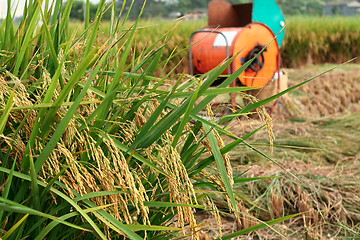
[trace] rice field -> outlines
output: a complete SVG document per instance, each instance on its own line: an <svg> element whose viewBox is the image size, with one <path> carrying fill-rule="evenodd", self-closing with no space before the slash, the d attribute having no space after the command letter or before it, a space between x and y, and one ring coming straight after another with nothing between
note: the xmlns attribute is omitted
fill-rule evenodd
<svg viewBox="0 0 360 240"><path fill-rule="evenodd" d="M209 104L218 94L243 93L251 89L244 87L226 88L250 63L229 76L216 89L208 89L230 63L225 63L212 71L199 77L186 75L188 36L205 22L174 21L161 23L142 21L129 22L125 13L118 19L113 12L111 22L102 22L101 17L105 10L105 0L100 1L95 21L83 24L70 22L69 14L73 1L45 0L43 6L39 1L33 0L25 10L22 22L16 25L9 13L0 28L0 239L221 239L257 237L270 239L307 237L313 239L325 237L359 237L357 170L347 166L358 163L358 114L346 114L359 108L357 68L351 73L341 72L330 76L341 80L343 91L332 92L334 79L326 80L328 75L319 76L320 86L314 87L316 80L311 80L314 70L300 77L289 68L290 85L297 89L283 97L284 108L279 108L274 122L263 106L272 99L257 101L251 96L248 105L221 119L217 118ZM329 102L332 107L340 103L344 107L327 111ZM320 94L313 89L323 89L322 98L314 98ZM89 19L89 5L86 5L85 19ZM285 47L292 46L288 39ZM307 166L314 166L310 173ZM293 20L289 19L289 30ZM357 31L354 27L354 39Z"/></svg>
<svg viewBox="0 0 360 240"><path fill-rule="evenodd" d="M337 17L290 17L288 20L288 26L286 30L286 37L282 54L283 63L285 67L299 67L299 66L324 63L341 63L360 56L360 29L358 23L360 19L359 17L343 17L339 16Z"/></svg>
<svg viewBox="0 0 360 240"><path fill-rule="evenodd" d="M360 36L359 17L343 17L295 16L286 17L286 31L283 47L281 51L283 67L299 68L300 67L314 64L331 63L341 63L360 56ZM147 20L139 22L140 27L135 37L134 54L140 54L148 46L155 42L158 37L173 29L170 41L164 49L163 58L176 54L169 66L170 68L176 66L172 62L177 63L181 62L176 71L180 73L186 69L187 65L187 51L183 51L188 45L188 40L191 33L207 25L207 20L195 21L174 21L158 22ZM104 22L103 26L106 30L108 24Z"/></svg>

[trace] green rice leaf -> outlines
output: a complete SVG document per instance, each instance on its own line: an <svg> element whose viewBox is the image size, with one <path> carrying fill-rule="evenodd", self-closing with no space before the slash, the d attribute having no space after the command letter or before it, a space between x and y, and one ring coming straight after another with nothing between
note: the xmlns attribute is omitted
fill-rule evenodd
<svg viewBox="0 0 360 240"><path fill-rule="evenodd" d="M48 224L45 228L43 228L40 232L35 238L35 240L40 240L44 239L49 232L59 224L59 222L57 221L52 221L52 222ZM112 205L113 204L109 204L109 205L94 207L96 208L89 208L84 210L85 213L89 213L97 211L108 207ZM79 213L75 212L74 212L63 215L57 219L64 221L72 217L79 215Z"/></svg>
<svg viewBox="0 0 360 240"><path fill-rule="evenodd" d="M106 0L100 0L100 2L99 2L96 14L96 19L93 25L93 30L89 38L87 38L87 43L84 51L84 55L85 57L90 53L94 43L96 35L98 34L98 30L100 22L102 15L102 11L105 1Z"/></svg>
<svg viewBox="0 0 360 240"><path fill-rule="evenodd" d="M33 14L27 16L31 17L30 22L29 24L21 45L19 54L17 55L14 68L13 73L17 77L21 66L24 64L23 61L24 58L26 53L28 50L29 46L31 46L32 36L39 19L39 7L37 6Z"/></svg>
<svg viewBox="0 0 360 240"><path fill-rule="evenodd" d="M182 134L182 132L189 119L190 114L192 110L196 100L197 100L199 91L201 85L201 81L200 81L189 102L187 108L183 117L178 128L173 140L172 147L175 148L178 143L178 141L180 138Z"/></svg>
<svg viewBox="0 0 360 240"><path fill-rule="evenodd" d="M233 179L234 181L234 183L244 183L258 180L269 179L279 178L279 176L270 176L266 177L261 177L245 178L237 178Z"/></svg>
<svg viewBox="0 0 360 240"><path fill-rule="evenodd" d="M267 46L265 46L258 54L251 59L245 63L238 69L232 74L223 81L218 87L219 88L223 88L228 86L237 79L240 74L247 69L250 64L262 53ZM208 104L217 96L215 95L210 95L206 97L194 108L192 114L195 115L205 108L207 104ZM236 55L229 60L227 61L230 62L225 65L227 66L236 56ZM223 72L216 74L212 74L209 78L213 75L218 76L222 73ZM222 70L225 70L225 68L222 68Z"/></svg>
<svg viewBox="0 0 360 240"><path fill-rule="evenodd" d="M127 146L123 144L119 141L116 139L104 134L105 133L99 133L98 135L103 138L113 141L115 145L119 150L129 153L131 153L134 158L140 161L150 167L166 176L168 176L168 174L156 166L151 162L146 159L138 153L133 150L132 150Z"/></svg>
<svg viewBox="0 0 360 240"><path fill-rule="evenodd" d="M67 0L65 8L62 14L62 21L60 21L60 30L61 34L65 34L66 33L66 29L68 25L69 21L69 18L71 10L74 0ZM59 36L60 39L64 37L65 36Z"/></svg>
<svg viewBox="0 0 360 240"><path fill-rule="evenodd" d="M58 222L73 228L78 229L84 231L88 231L88 229L83 228L67 222L59 219L59 218L53 216L36 210L22 205L12 201L4 199L0 196L0 209L3 211L14 212L38 216L51 219L52 220L58 221Z"/></svg>
<svg viewBox="0 0 360 240"><path fill-rule="evenodd" d="M154 125L156 121L167 105L171 97L175 91L181 80L180 78L174 85L174 86L171 91L155 110L151 115L144 125L141 127L140 131L137 135L133 143L132 142L132 146L136 146L142 139L144 139L150 130Z"/></svg>
<svg viewBox="0 0 360 240"><path fill-rule="evenodd" d="M221 178L224 184L224 186L230 199L231 203L231 204L236 215L238 215L236 204L233 191L226 168L224 164L224 161L216 139L212 129L207 125L203 125L206 132L208 132L208 136L207 137L209 141L210 146L212 150L212 153L214 157L218 169L220 173Z"/></svg>
<svg viewBox="0 0 360 240"><path fill-rule="evenodd" d="M14 95L15 90L13 90L10 95L6 104L3 112L0 118L0 135L4 133L3 132L5 128L10 112L13 105L13 101Z"/></svg>
<svg viewBox="0 0 360 240"><path fill-rule="evenodd" d="M85 29L88 29L89 28L90 14L90 0L86 0L85 7L85 16L84 20L85 24ZM88 32L87 30L86 33ZM86 34L85 37L86 39Z"/></svg>
<svg viewBox="0 0 360 240"><path fill-rule="evenodd" d="M2 237L3 240L4 240L8 239L15 230L24 222L29 215L30 214L26 214L26 215L13 225Z"/></svg>
<svg viewBox="0 0 360 240"><path fill-rule="evenodd" d="M11 43L12 37L10 37L11 35L11 31L13 27L13 23L12 22L13 20L11 16L11 0L7 0L7 12L5 22L5 33L3 36L2 43L2 49L6 49L7 45L10 45Z"/></svg>
<svg viewBox="0 0 360 240"><path fill-rule="evenodd" d="M158 139L159 139L162 134L169 129L172 125L176 123L180 117L184 114L191 99L187 99L186 101L170 114L167 118L160 122L148 132L147 137L143 138L143 140L138 143L137 147L141 148L145 148L149 146ZM211 85L217 78L227 67L231 63L231 59L212 71L212 73L206 80L202 85L199 90L198 95L201 96ZM198 113L194 113L194 110L191 111L192 115L196 115Z"/></svg>
<svg viewBox="0 0 360 240"><path fill-rule="evenodd" d="M35 207L35 209L40 210L40 201L39 190L37 182L37 176L35 168L31 151L30 152L30 157L29 155L30 164L30 168L31 186L33 199L33 203Z"/></svg>
<svg viewBox="0 0 360 240"><path fill-rule="evenodd" d="M45 16L41 7L41 2L40 0L36 0L38 1L38 6L40 10L39 10L41 15L43 24L43 28L45 29L45 33L48 44L47 45L50 49L50 53L52 61L54 65L54 67L56 70L59 64L57 58L56 49L55 51L54 44L53 39L52 39L49 28L47 24L47 20Z"/></svg>
<svg viewBox="0 0 360 240"><path fill-rule="evenodd" d="M116 231L120 234L126 234L126 236L133 240L141 240L143 239L124 224L119 221L107 212L103 210L98 211L100 212L94 212L93 214L98 218L105 224L110 228ZM93 205L93 203L92 202L88 202L89 205Z"/></svg>
<svg viewBox="0 0 360 240"><path fill-rule="evenodd" d="M73 201L78 202L86 199L100 197L104 196L108 196L118 194L123 194L128 192L122 191L116 190L118 191L104 191L94 192L88 193L78 197L73 198Z"/></svg>
<svg viewBox="0 0 360 240"><path fill-rule="evenodd" d="M11 187L15 166L17 159L17 155L14 159L12 166L3 191L2 198L7 199L8 199L9 192ZM0 224L2 221L3 213L5 212L1 211L0 214Z"/></svg>
<svg viewBox="0 0 360 240"><path fill-rule="evenodd" d="M203 96L214 96L216 95L234 93L247 91L257 89L259 88L251 87L225 87L223 88L211 88L206 90L202 95ZM187 97L193 94L192 92L177 92L171 97L174 98L182 98Z"/></svg>
<svg viewBox="0 0 360 240"><path fill-rule="evenodd" d="M44 120L43 121L40 132L41 132L40 136L44 137L48 131L55 116L62 103L64 102L70 92L76 84L83 76L88 65L91 61L95 55L96 49L94 49L82 60L77 70L73 73L68 82L64 87L59 94L58 98L55 101L52 106L49 110Z"/></svg>

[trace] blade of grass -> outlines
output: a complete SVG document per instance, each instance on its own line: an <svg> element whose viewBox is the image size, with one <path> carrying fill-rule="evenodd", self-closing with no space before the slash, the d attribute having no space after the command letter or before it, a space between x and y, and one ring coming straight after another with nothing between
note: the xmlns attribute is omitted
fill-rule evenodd
<svg viewBox="0 0 360 240"><path fill-rule="evenodd" d="M337 68L339 66L336 66L332 68L321 73L298 84L283 91L268 98L249 105L240 110L239 110L233 114L228 115L223 117L219 122L220 124L233 119L248 112L252 111L257 108L266 104L267 103L272 101L289 92L323 75ZM352 61L353 61L353 59L341 64L343 65Z"/></svg>
<svg viewBox="0 0 360 240"><path fill-rule="evenodd" d="M17 156L15 156L12 166L3 191L2 198L7 199L8 199L8 197L12 182L13 178L14 171L17 158ZM2 219L4 211L0 211L0 224L2 221Z"/></svg>
<svg viewBox="0 0 360 240"><path fill-rule="evenodd" d="M178 85L180 84L181 78L179 78L177 82L174 85L174 86L171 91L166 97L155 110L151 115L149 119L146 122L141 128L134 141L135 143L140 140L143 136L145 136L148 131L153 127L156 121L167 105L171 97L174 93ZM135 146L135 144L132 145Z"/></svg>
<svg viewBox="0 0 360 240"><path fill-rule="evenodd" d="M66 5L61 17L60 24L60 34L63 34L59 36L60 42L62 42L65 37L64 35L67 34L67 27L69 23L70 15L70 14L74 0L68 0L66 3Z"/></svg>
<svg viewBox="0 0 360 240"><path fill-rule="evenodd" d="M39 9L41 16L43 24L43 29L45 29L45 35L48 43L47 45L50 49L50 55L55 69L57 69L59 64L57 59L57 55L54 47L54 43L52 38L51 37L50 31L48 26L47 23L47 19L46 19L41 6L41 1L39 0L37 0ZM55 70L54 71L55 73Z"/></svg>
<svg viewBox="0 0 360 240"><path fill-rule="evenodd" d="M55 116L62 103L65 101L68 95L76 84L83 76L88 65L96 55L95 54L97 50L93 49L81 62L79 65L78 69L74 72L67 83L64 87L59 94L58 98L54 101L53 106L54 107L50 108L44 119L40 128L40 134L39 134L41 138L46 137L49 131L50 126L51 126Z"/></svg>
<svg viewBox="0 0 360 240"><path fill-rule="evenodd" d="M5 128L8 118L10 114L11 109L13 104L13 100L15 91L15 88L11 93L8 99L3 112L0 118L0 135L4 133L3 132Z"/></svg>
<svg viewBox="0 0 360 240"><path fill-rule="evenodd" d="M223 81L218 87L218 88L222 88L228 86L237 79L240 74L245 71L248 67L266 48L271 42L266 46L255 56L251 59L245 63L238 69L232 74ZM205 108L207 104L208 104L217 96L215 95L209 95L200 102L194 109L192 113L194 115L198 114L201 110ZM233 60L237 55L236 53L236 55L229 60L228 59L229 62ZM221 74L220 72L219 76Z"/></svg>
<svg viewBox="0 0 360 240"><path fill-rule="evenodd" d="M240 138L236 138L236 140L229 144L220 149L222 155L229 152L237 146L242 143L247 139L257 132L264 128L266 126L262 126L247 134ZM209 157L203 160L199 161L199 163L197 164L189 175L192 176L198 173L203 169L214 161L214 156L209 156ZM205 124L206 124L212 127L214 127L206 123L202 123Z"/></svg>
<svg viewBox="0 0 360 240"><path fill-rule="evenodd" d="M11 0L7 0L7 13L5 21L5 32L4 37L2 43L2 49L6 49L6 48L10 42L9 42L12 38L10 36L11 32L11 28L13 28L13 24L12 22L13 20L11 16Z"/></svg>
<svg viewBox="0 0 360 240"><path fill-rule="evenodd" d="M116 7L116 0L112 0L111 7L111 11L110 26L109 37L110 37L114 34L115 26L115 19L116 15L115 17Z"/></svg>
<svg viewBox="0 0 360 240"><path fill-rule="evenodd" d="M233 179L234 181L234 183L245 183L258 180L269 179L279 178L279 176L270 176L266 177L261 177L245 178L237 178Z"/></svg>
<svg viewBox="0 0 360 240"><path fill-rule="evenodd" d="M23 167L26 171L29 167L29 155L30 149L34 149L34 146L36 138L39 134L39 131L44 118L45 118L47 112L46 109L41 109L37 115L36 120L31 131L27 146L23 155L23 158L21 162L21 167ZM51 100L53 96L57 85L59 80L60 80L61 72L63 65L65 61L65 57L68 51L70 46L70 41L69 44L67 44L64 56L61 60L56 71L51 80L49 87L48 87L43 100L43 104L50 103ZM35 106L34 104L32 108L31 105L29 109L35 109L36 104Z"/></svg>
<svg viewBox="0 0 360 240"><path fill-rule="evenodd" d="M217 96L221 94L225 94L232 93L248 91L251 90L256 89L258 88L252 87L225 87L223 88L208 89L201 95L204 96L211 96L215 95ZM173 98L182 98L187 97L193 93L190 92L178 92L173 95Z"/></svg>
<svg viewBox="0 0 360 240"><path fill-rule="evenodd" d="M50 191L50 189L59 178L61 176L65 173L65 171L69 168L71 164L73 164L72 162L67 165L61 168L60 172L50 180L46 186L43 190L41 194L41 196L44 196L46 193Z"/></svg>
<svg viewBox="0 0 360 240"><path fill-rule="evenodd" d="M96 14L96 19L93 24L93 31L92 31L90 36L87 40L86 46L84 51L84 55L85 57L90 53L92 48L93 48L93 44L95 40L95 38L98 33L98 32L100 21L102 17L102 10L104 6L105 0L100 0L100 2L99 2Z"/></svg>
<svg viewBox="0 0 360 240"><path fill-rule="evenodd" d="M59 224L59 222L57 221L52 221L52 222L42 229L40 233L36 236L34 240L39 240L44 239L49 232ZM113 204L107 204L109 205L100 206L93 208L89 208L84 210L85 213L91 213L108 207L112 205ZM74 212L63 215L57 219L64 221L68 219L78 215L80 213Z"/></svg>
<svg viewBox="0 0 360 240"><path fill-rule="evenodd" d="M85 29L88 29L89 28L90 16L90 0L86 0L85 5L85 15L84 19L85 25ZM86 38L86 34L84 37ZM86 32L87 34L87 31Z"/></svg>
<svg viewBox="0 0 360 240"><path fill-rule="evenodd" d="M31 18L28 28L26 32L20 48L20 52L19 53L16 57L15 65L14 68L13 73L16 77L19 73L19 70L22 65L24 65L23 60L27 51L28 51L29 46L31 46L32 36L35 30L36 24L37 26L39 11L39 7L37 6L33 14L33 15L30 16Z"/></svg>
<svg viewBox="0 0 360 240"><path fill-rule="evenodd" d="M1 239L5 240L9 238L14 231L24 222L29 215L30 214L27 214L17 222L3 235Z"/></svg>
<svg viewBox="0 0 360 240"><path fill-rule="evenodd" d="M85 231L89 231L90 230L75 225L65 221L59 220L59 218L53 216L36 210L14 202L9 200L6 200L0 197L0 209L3 211L14 212L32 215L34 215L46 218L57 221L60 223L79 230Z"/></svg>
<svg viewBox="0 0 360 240"><path fill-rule="evenodd" d="M199 91L202 81L200 81L189 102L186 110L178 128L173 140L172 146L174 149L177 145L180 138L182 134L182 132L185 126L188 122L190 115L196 100L197 100Z"/></svg>
<svg viewBox="0 0 360 240"><path fill-rule="evenodd" d="M237 208L231 183L230 182L221 152L213 131L208 125L204 125L204 127L205 131L209 133L207 137L211 148L212 149L212 153L214 157L218 169L226 190L231 202L232 207L237 217L238 215Z"/></svg>
<svg viewBox="0 0 360 240"><path fill-rule="evenodd" d="M101 132L100 131L98 135L102 138L113 141L116 147L120 150L126 152L130 152L134 158L140 161L146 165L150 167L160 173L161 173L166 176L170 176L168 174L159 168L154 164L146 159L138 153L133 150L132 150L127 146L123 144L119 141L116 139Z"/></svg>
<svg viewBox="0 0 360 240"><path fill-rule="evenodd" d="M192 100L189 98L181 105L176 108L163 122L159 123L155 126L143 137L141 141L138 142L134 141L133 146L141 148L145 148L149 146L154 142L166 131L184 114L189 103ZM212 73L207 79L201 86L198 93L198 97L202 95L208 88L227 67L233 59L232 57L231 59L211 72ZM192 114L195 112L192 110Z"/></svg>
<svg viewBox="0 0 360 240"><path fill-rule="evenodd" d="M37 182L37 176L34 164L32 154L30 149L29 159L30 161L30 169L31 183L31 187L33 199L33 203L35 207L36 210L40 210L40 201L39 190Z"/></svg>
<svg viewBox="0 0 360 240"><path fill-rule="evenodd" d="M143 239L124 224L123 224L111 215L105 211L101 211L97 212L94 212L94 215L101 220L105 224L110 228L116 231L121 234L126 234L127 236L128 237L133 240L141 240Z"/></svg>

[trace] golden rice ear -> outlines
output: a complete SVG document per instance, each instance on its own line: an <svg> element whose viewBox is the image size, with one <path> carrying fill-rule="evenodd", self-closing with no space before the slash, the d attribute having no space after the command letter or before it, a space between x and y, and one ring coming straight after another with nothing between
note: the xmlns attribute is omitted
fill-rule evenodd
<svg viewBox="0 0 360 240"><path fill-rule="evenodd" d="M199 238L197 239L202 240L213 240L214 238L205 233L199 233Z"/></svg>
<svg viewBox="0 0 360 240"><path fill-rule="evenodd" d="M180 204L192 204L197 203L196 198L194 187L191 180L188 175L187 171L181 160L179 153L171 146L173 136L167 133L162 137L163 142L168 144L163 144L165 146L155 145L156 150L158 151L159 155L155 160L158 166L162 169L168 174L167 181L169 185L169 190L171 193L170 198L172 202ZM176 207L177 211L177 218L178 216L177 224L182 228L185 234L185 225L189 224L190 229L194 236L197 236L196 224L196 220L194 216L194 208L180 206Z"/></svg>
<svg viewBox="0 0 360 240"><path fill-rule="evenodd" d="M273 128L272 119L268 111L265 107L266 106L262 106L251 112L245 114L235 119L230 125L233 132L237 132L239 136L240 134L245 132L245 126L249 126L252 129L254 129L253 125L258 125L260 119L262 124L264 124L267 130L269 142L271 153L273 152L273 144L275 137L273 132ZM254 96L244 92L237 93L244 102L244 105L246 105L258 102L259 100ZM232 108L229 108L230 111L235 112L236 110ZM241 109L243 106L237 105L237 108Z"/></svg>
<svg viewBox="0 0 360 240"><path fill-rule="evenodd" d="M216 222L218 229L218 236L221 237L222 235L222 229L223 225L222 224L222 220L220 214L220 210L219 212L218 208L211 198L210 199L207 195L204 201L204 205L206 206L206 209L216 221ZM205 234L203 234L204 239L206 239L206 237L209 237Z"/></svg>
<svg viewBox="0 0 360 240"><path fill-rule="evenodd" d="M274 216L274 218L278 218L283 217L283 200L281 195L276 194L273 192L271 196L271 209Z"/></svg>
<svg viewBox="0 0 360 240"><path fill-rule="evenodd" d="M311 205L310 199L308 199L308 195L304 192L302 192L302 194L298 197L300 197L299 206L299 212L305 213L302 215L303 221L303 222L306 228L306 232L307 236L311 239L315 239L319 236L318 234L319 228L318 230L319 223L318 214L317 212Z"/></svg>

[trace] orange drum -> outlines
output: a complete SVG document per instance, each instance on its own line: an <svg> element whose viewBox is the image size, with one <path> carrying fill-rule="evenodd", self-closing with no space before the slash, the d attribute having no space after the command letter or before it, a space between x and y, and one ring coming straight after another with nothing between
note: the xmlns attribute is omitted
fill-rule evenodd
<svg viewBox="0 0 360 240"><path fill-rule="evenodd" d="M229 69L222 74L231 74L241 67L244 63L251 59L267 45L266 49L261 53L245 71L240 74L238 78L243 85L251 87L261 87L266 85L273 77L276 71L277 72L279 48L274 35L271 30L264 25L259 23L250 23L244 27L226 28L205 28L193 34L191 44L196 44L191 47L191 54L192 68L191 70L193 74L199 74L206 73L220 64L225 60L227 56L236 56Z"/></svg>

